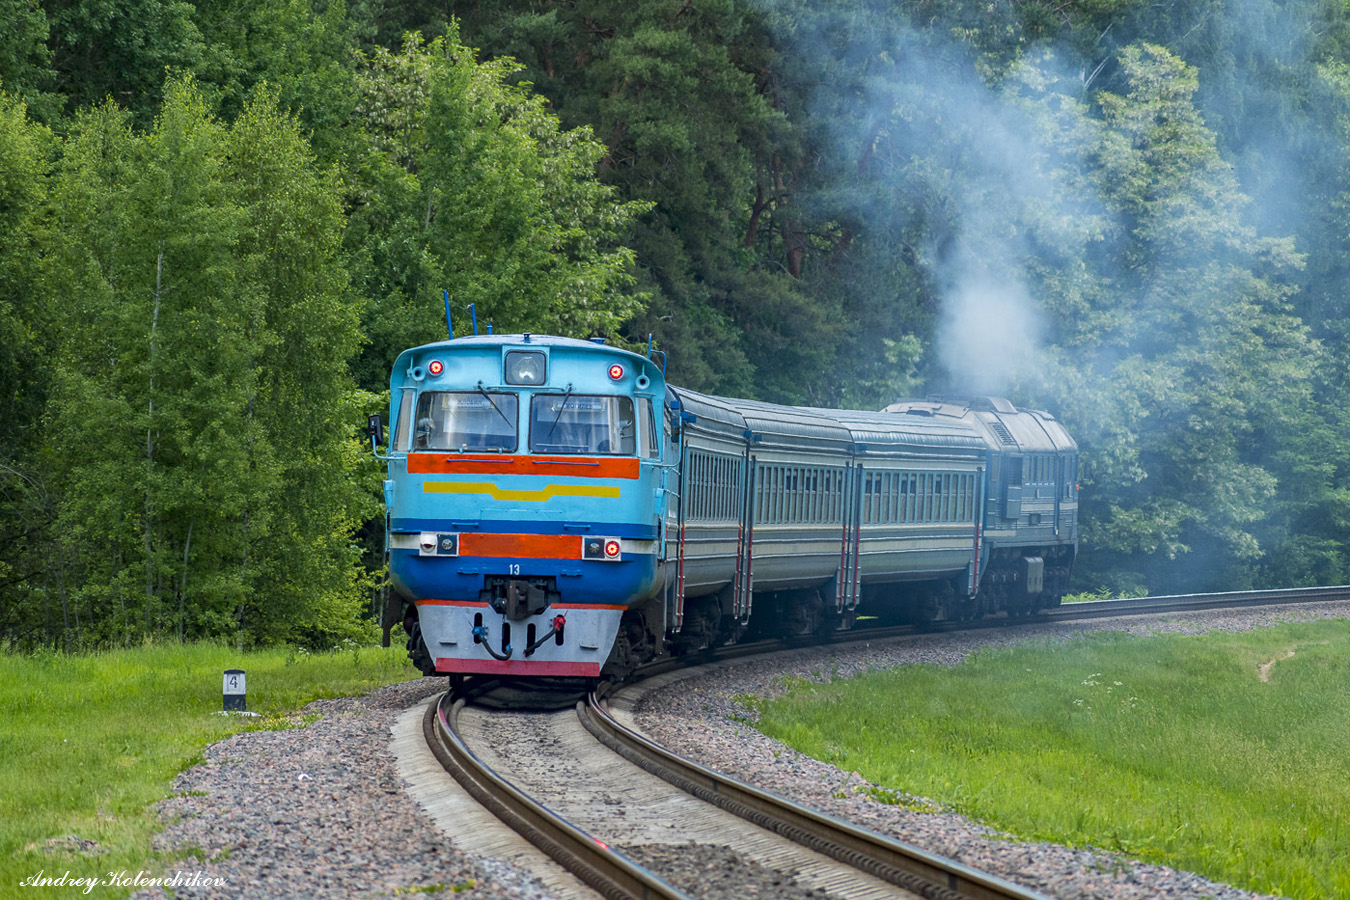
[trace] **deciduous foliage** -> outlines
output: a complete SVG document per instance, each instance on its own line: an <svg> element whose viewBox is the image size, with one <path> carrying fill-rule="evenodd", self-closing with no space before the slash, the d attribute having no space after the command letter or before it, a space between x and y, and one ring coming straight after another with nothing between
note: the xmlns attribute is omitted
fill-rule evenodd
<svg viewBox="0 0 1350 900"><path fill-rule="evenodd" d="M377 548L357 567L347 540L378 498L347 437L357 399L374 410L396 351L444 335L440 293L449 290L462 334L470 304L498 329L656 336L677 384L786 402L871 407L922 390L1002 392L1057 412L1084 444L1084 585L1173 589L1350 579L1350 468L1345 467L1350 314L1345 301L1350 205L1350 19L1334 0L1218 0L1158 7L1133 0L972 4L947 0L580 0L348 1L0 0L0 356L0 632L59 644L62 634L113 640L162 631L321 641L354 622L361 571L379 570Z"/></svg>
<svg viewBox="0 0 1350 900"><path fill-rule="evenodd" d="M460 333L467 333L471 304L484 328L586 336L612 333L641 307L641 297L631 293L633 253L619 242L632 218L649 204L621 201L593 175L604 150L586 129L564 130L538 97L507 81L517 67L505 61L479 64L452 34L429 43L410 35L398 54L377 48L361 75L358 114L371 138L358 183L360 204L351 217L349 240L359 257L363 286L374 298L368 319L370 385L387 383L387 366L402 348L447 336L441 294L447 290L460 315Z"/></svg>
<svg viewBox="0 0 1350 900"><path fill-rule="evenodd" d="M25 103L0 93L0 634L21 635L32 641L51 641L61 630L61 612L43 603L40 588L50 577L41 550L50 539L51 484L37 451L49 370L47 351L53 331L41 288L46 236L44 216L53 145L50 132L28 121Z"/></svg>
<svg viewBox="0 0 1350 900"><path fill-rule="evenodd" d="M318 172L295 123L277 110L274 96L258 94L231 126L216 119L191 81L173 82L152 132L137 133L124 112L109 104L82 115L71 134L55 189L63 236L66 306L50 415L49 441L62 492L57 544L70 563L71 600L96 640L122 640L142 634L234 634L245 640L296 639L314 630L340 635L354 626L359 594L349 536L367 502L353 476L359 450L349 431L358 406L344 362L356 351L358 315L339 256L342 221L337 182Z"/></svg>
<svg viewBox="0 0 1350 900"><path fill-rule="evenodd" d="M1062 412L1073 419L1088 452L1089 549L1122 570L1150 557L1155 575L1178 590L1244 582L1249 563L1263 555L1260 526L1278 493L1287 458L1282 451L1312 410L1313 377L1322 355L1289 303L1303 259L1288 239L1262 238L1243 218L1246 199L1194 105L1197 72L1161 47L1144 44L1121 53L1125 92L1099 94L1101 118L1092 124L1093 138L1083 162L1105 212L1105 229L1084 250L1096 276L1091 305L1060 326L1062 386L1048 383L1042 389L1059 395Z"/></svg>

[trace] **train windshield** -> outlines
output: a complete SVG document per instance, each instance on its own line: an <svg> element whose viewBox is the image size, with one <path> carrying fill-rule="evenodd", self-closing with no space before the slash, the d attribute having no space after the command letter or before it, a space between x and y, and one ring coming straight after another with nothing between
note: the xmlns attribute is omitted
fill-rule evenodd
<svg viewBox="0 0 1350 900"><path fill-rule="evenodd" d="M531 401L530 451L539 453L636 455L634 403L630 397L562 394L536 394Z"/></svg>
<svg viewBox="0 0 1350 900"><path fill-rule="evenodd" d="M517 425L518 397L512 393L478 391L474 392L423 392L418 399L413 450L513 452L517 445Z"/></svg>

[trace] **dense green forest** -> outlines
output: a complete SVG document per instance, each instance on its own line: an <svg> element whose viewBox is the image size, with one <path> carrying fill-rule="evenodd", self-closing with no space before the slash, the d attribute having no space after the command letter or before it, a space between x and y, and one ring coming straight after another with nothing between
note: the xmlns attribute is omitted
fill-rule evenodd
<svg viewBox="0 0 1350 900"><path fill-rule="evenodd" d="M230 0L0 0L0 544L0 644L80 649L170 636L325 645L368 629L378 568L379 473L356 428L383 405L388 366L401 348L444 336L442 290L497 328L657 343L669 356L672 382L711 392L807 405L870 408L923 392L994 393L1056 413L1081 443L1084 534L1077 589L1166 592L1350 581L1350 478L1344 397L1350 385L1350 8L1344 0L991 0L479 0Z"/></svg>

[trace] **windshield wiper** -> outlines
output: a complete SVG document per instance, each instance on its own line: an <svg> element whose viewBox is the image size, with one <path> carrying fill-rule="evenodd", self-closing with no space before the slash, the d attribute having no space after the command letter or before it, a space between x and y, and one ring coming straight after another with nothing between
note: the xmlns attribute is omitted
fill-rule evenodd
<svg viewBox="0 0 1350 900"><path fill-rule="evenodd" d="M546 437L551 437L566 407L566 403L572 394L574 389L573 385L569 383L558 412Z"/></svg>
<svg viewBox="0 0 1350 900"><path fill-rule="evenodd" d="M510 420L502 411L488 393L484 390L482 380L477 383L477 391L488 400L490 404L508 424L514 427L515 423Z"/></svg>

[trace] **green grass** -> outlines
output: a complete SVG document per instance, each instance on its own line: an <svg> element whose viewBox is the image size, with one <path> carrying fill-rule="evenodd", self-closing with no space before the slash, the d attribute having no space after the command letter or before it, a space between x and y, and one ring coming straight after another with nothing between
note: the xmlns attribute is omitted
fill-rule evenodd
<svg viewBox="0 0 1350 900"><path fill-rule="evenodd" d="M1101 634L1061 643L982 651L955 668L912 666L823 685L796 682L783 698L758 702L759 729L803 752L860 773L879 787L873 798L923 809L923 797L1024 838L1111 849L1253 890L1308 899L1350 897L1350 621L1281 625L1248 633L1147 637Z"/></svg>
<svg viewBox="0 0 1350 900"><path fill-rule="evenodd" d="M117 888L23 887L19 884L43 870L47 876L81 878L125 870L133 877L139 869L155 876L174 856L158 857L150 848L158 824L152 804L170 795L173 777L199 760L204 746L238 731L291 726L288 715L313 699L360 694L383 685L416 677L401 649L355 648L318 654L282 649L242 653L214 643L147 647L81 656L53 654L0 656L0 897L125 897L130 890ZM262 714L261 719L221 716L223 671L229 667L247 670L248 708ZM93 852L75 850L71 837L98 843Z"/></svg>

